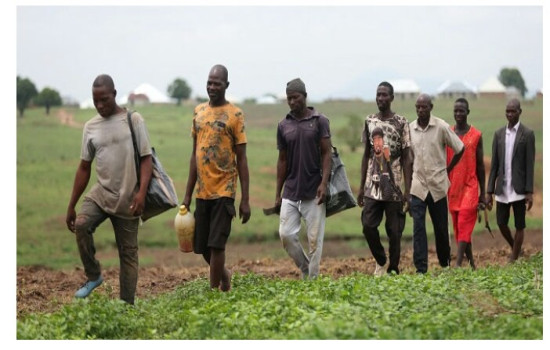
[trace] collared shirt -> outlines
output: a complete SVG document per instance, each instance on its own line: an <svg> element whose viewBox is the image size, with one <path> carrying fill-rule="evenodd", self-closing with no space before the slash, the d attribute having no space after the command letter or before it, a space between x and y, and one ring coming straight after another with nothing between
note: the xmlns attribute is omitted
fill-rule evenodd
<svg viewBox="0 0 550 350"><path fill-rule="evenodd" d="M525 198L525 195L521 194L517 194L514 190L512 184L512 158L515 141L520 122L518 121L514 127L510 128L506 127L505 148L505 172L503 180L503 193L500 195L496 195L496 201L503 203L508 203L521 200Z"/></svg>
<svg viewBox="0 0 550 350"><path fill-rule="evenodd" d="M277 144L278 150L286 150L287 162L287 172L282 197L293 201L314 199L317 193L317 189L322 179L322 169L320 144L321 138L331 138L329 122L328 118L311 107L307 107L310 109L310 115L302 119L296 119L291 113L287 114L285 118L279 122L277 132Z"/></svg>
<svg viewBox="0 0 550 350"><path fill-rule="evenodd" d="M457 153L461 151L463 147L463 143L457 135L453 132L448 123L432 114L428 126L424 129L418 125L417 120L410 123L410 130L412 147L414 155L412 183L411 188L411 194L423 200L425 200L429 192L435 202L446 197L450 184L447 173L446 159L447 155L446 146L450 147Z"/></svg>

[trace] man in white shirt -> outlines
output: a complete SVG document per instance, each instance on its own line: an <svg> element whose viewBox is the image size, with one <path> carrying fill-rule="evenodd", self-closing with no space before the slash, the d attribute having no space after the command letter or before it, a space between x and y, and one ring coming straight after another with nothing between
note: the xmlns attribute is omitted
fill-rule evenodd
<svg viewBox="0 0 550 350"><path fill-rule="evenodd" d="M529 211L533 203L534 166L535 152L535 139L533 131L523 125L519 120L522 111L519 100L513 99L506 105L506 116L508 124L495 132L493 140L491 165L487 187L487 197L488 209L492 210L493 200L493 192L496 196L497 208L497 223L503 236L513 250L509 260L516 261L520 254L524 236L526 207ZM516 231L514 238L508 225L511 207L513 208Z"/></svg>

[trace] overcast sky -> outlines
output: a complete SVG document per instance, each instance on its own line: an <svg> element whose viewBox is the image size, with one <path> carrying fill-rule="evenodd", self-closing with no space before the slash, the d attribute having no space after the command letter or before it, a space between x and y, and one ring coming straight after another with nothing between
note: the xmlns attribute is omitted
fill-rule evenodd
<svg viewBox="0 0 550 350"><path fill-rule="evenodd" d="M285 82L300 76L306 84L310 101L331 98L374 98L376 86L381 80L414 79L423 92L432 93L446 80L463 80L476 87L492 76L497 76L503 67L516 67L521 73L531 95L543 88L543 6L414 6L410 7L356 6L307 7L199 6L124 6L116 7L18 6L16 10L16 74L31 79L39 90L48 86L79 101L90 98L92 81L98 74L107 73L113 76L120 98L145 81L164 92L176 77L184 78L192 88L194 96L206 96L205 85L208 72L212 65L222 63L229 69L230 86L227 94L236 98L259 97L266 93L284 94Z"/></svg>

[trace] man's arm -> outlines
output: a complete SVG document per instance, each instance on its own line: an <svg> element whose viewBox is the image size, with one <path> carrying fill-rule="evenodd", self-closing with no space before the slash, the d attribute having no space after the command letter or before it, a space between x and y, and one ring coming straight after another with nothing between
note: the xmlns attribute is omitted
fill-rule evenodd
<svg viewBox="0 0 550 350"><path fill-rule="evenodd" d="M135 216L140 216L143 212L145 205L145 199L152 174L152 155L147 155L140 158L140 187L138 191L134 197L130 206L131 214Z"/></svg>
<svg viewBox="0 0 550 350"><path fill-rule="evenodd" d="M238 172L241 186L241 202L239 208L239 218L242 218L242 224L246 223L250 219L251 213L249 202L249 172L247 160L246 149L246 144L236 144L237 168Z"/></svg>
<svg viewBox="0 0 550 350"><path fill-rule="evenodd" d="M75 207L80 197L86 188L90 178L91 174L91 162L89 161L81 160L81 161L76 171L71 197L68 205L66 217L66 223L69 230L74 233L75 231L75 224L76 214Z"/></svg>
<svg viewBox="0 0 550 350"><path fill-rule="evenodd" d="M280 207L282 202L282 189L287 176L287 153L286 149L280 149L277 162L277 173L276 190L275 207Z"/></svg>
<svg viewBox="0 0 550 350"><path fill-rule="evenodd" d="M330 175L331 169L331 147L332 149L331 140L328 136L324 138L321 138L320 144L321 154L322 176L322 180L317 190L318 204L322 204L325 200L326 191Z"/></svg>
<svg viewBox="0 0 550 350"><path fill-rule="evenodd" d="M495 186L496 178L498 173L499 163L500 161L498 155L498 132L495 132L493 137L492 150L491 166L490 168L489 177L486 190L487 190L485 203L490 211L493 205L493 194L495 190Z"/></svg>
<svg viewBox="0 0 550 350"><path fill-rule="evenodd" d="M452 171L454 167L458 162L461 158L464 152L465 148L463 145L462 148L458 153L455 153L449 164L447 168L447 172L448 174Z"/></svg>
<svg viewBox="0 0 550 350"><path fill-rule="evenodd" d="M486 204L485 191L485 172L483 150L483 140L481 135L476 149L476 173L479 185L480 190L479 199L479 203Z"/></svg>
<svg viewBox="0 0 550 350"><path fill-rule="evenodd" d="M196 137L193 137L193 145L192 152L190 157L189 166L189 171L185 194L182 203L184 205L189 209L192 196L197 179L197 175L196 152Z"/></svg>
<svg viewBox="0 0 550 350"><path fill-rule="evenodd" d="M534 176L535 154L535 137L533 132L531 131L528 136L528 141L526 145L526 177L525 182L526 194L525 198L527 207L527 211L531 209L533 202Z"/></svg>
<svg viewBox="0 0 550 350"><path fill-rule="evenodd" d="M364 122L363 137L365 145L362 159L361 164L361 169L360 180L359 191L357 197L357 202L360 207L363 207L364 203L364 188L366 180L366 176L368 168L368 162L370 154L371 148L368 135L368 127L366 122Z"/></svg>
<svg viewBox="0 0 550 350"><path fill-rule="evenodd" d="M410 190L412 181L413 163L413 159L412 150L410 147L406 147L402 152L400 160L403 171L405 192L404 195L404 200L408 203L406 208L410 207Z"/></svg>

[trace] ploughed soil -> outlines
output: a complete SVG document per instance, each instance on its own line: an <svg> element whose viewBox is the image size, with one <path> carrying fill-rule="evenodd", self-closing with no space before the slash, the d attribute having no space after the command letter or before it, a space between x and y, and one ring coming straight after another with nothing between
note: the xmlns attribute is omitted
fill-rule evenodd
<svg viewBox="0 0 550 350"><path fill-rule="evenodd" d="M86 279L82 267L76 267L70 270L55 270L41 266L22 266L17 268L17 318L35 312L52 312L64 305L72 302L74 293ZM148 248L140 248L140 266L137 293L137 299L151 298L158 294L168 292L197 278L208 278L209 270L202 257L193 253L182 253L177 249L156 249ZM230 240L226 252L226 265L233 273L246 274L250 272L272 278L299 279L301 275L284 250L281 243L277 240L260 242L235 243ZM375 263L365 240L361 239L325 239L321 264L321 274L336 278L358 272L366 274L373 274ZM478 269L491 265L506 265L511 250L497 229L493 228L494 238L487 232L473 236L473 249L475 261ZM119 289L119 267L103 268L104 283L93 293L104 293L113 298L118 298ZM528 230L525 235L522 258L527 258L543 250L542 230ZM403 239L400 266L402 275L415 273L412 257L412 241ZM439 269L434 244L429 242L429 270ZM97 252L97 259L117 259L116 252ZM456 243L451 241L452 265L454 265L456 256ZM462 266L468 268L467 260ZM382 242L387 250L387 241Z"/></svg>

